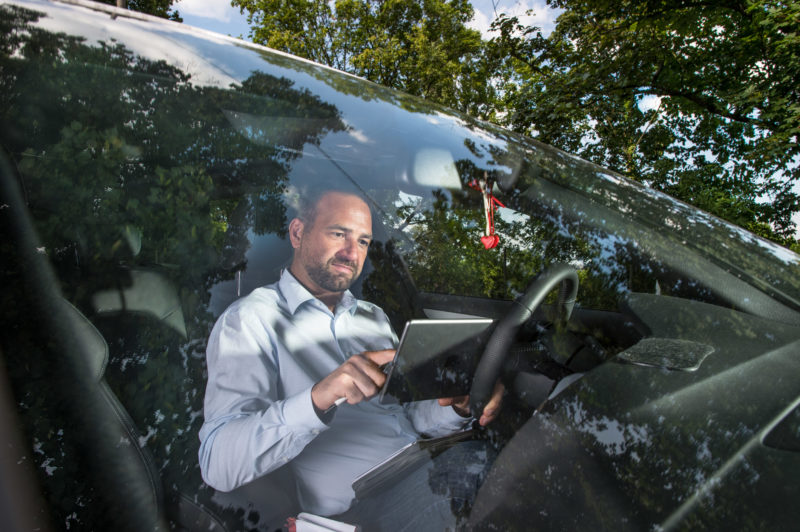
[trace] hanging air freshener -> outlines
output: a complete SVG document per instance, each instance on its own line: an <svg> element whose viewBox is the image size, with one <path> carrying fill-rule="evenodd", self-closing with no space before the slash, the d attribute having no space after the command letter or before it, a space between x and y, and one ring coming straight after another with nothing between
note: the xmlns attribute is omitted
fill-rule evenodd
<svg viewBox="0 0 800 532"><path fill-rule="evenodd" d="M470 186L482 193L485 218L485 230L484 235L480 238L481 242L487 250L496 247L499 242L499 236L495 234L494 225L494 212L498 206L505 207L492 193L493 183L487 179L486 173L483 180L473 180Z"/></svg>

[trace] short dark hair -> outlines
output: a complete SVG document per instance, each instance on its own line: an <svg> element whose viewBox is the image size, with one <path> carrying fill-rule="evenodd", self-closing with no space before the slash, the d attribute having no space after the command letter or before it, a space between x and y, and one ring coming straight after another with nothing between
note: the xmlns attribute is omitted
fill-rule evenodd
<svg viewBox="0 0 800 532"><path fill-rule="evenodd" d="M298 197L298 208L297 217L307 225L313 226L317 215L317 207L322 198L331 193L336 193L354 196L362 200L368 207L372 213L371 203L368 198L358 191L334 188L320 188L316 189L307 189Z"/></svg>

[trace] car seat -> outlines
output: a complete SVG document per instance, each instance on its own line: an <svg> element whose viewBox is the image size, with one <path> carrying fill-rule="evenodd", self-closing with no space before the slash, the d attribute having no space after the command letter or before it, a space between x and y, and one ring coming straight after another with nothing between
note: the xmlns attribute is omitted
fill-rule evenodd
<svg viewBox="0 0 800 532"><path fill-rule="evenodd" d="M176 504L166 505L162 482L147 450L140 443L140 435L123 406L111 391L103 378L108 359L108 346L97 330L80 311L63 298L59 283L39 242L21 193L16 171L4 151L0 151L0 225L5 238L1 247L4 285L2 352L29 440L27 454L34 456L41 454L47 438L56 442L54 449L70 453L56 457L65 465L56 473L64 482L57 484L48 483L52 474L40 475L40 482L47 485L49 507L38 510L42 515L53 514L57 504L86 509L94 519L90 525L96 529L123 531L167 529L169 519L177 530L226 530L214 513L195 504L191 497L170 497ZM40 406L24 404L22 397Z"/></svg>
<svg viewBox="0 0 800 532"><path fill-rule="evenodd" d="M197 461L197 432L201 418L194 417L202 411L202 392L205 386L204 342L189 340L179 292L174 284L163 271L140 268L120 270L116 286L94 292L90 298L93 311L92 324L112 343L105 372L106 388L113 399L119 402L132 417L125 418L133 431L137 427L147 427L146 437L140 441L149 448L160 466L163 482L177 489L167 495L167 507L186 515L172 520L191 518L191 504L213 511L231 530L245 529L273 531L282 527L286 519L299 511L293 473L286 466L231 492L217 492L202 482ZM191 519L197 522L202 515Z"/></svg>
<svg viewBox="0 0 800 532"><path fill-rule="evenodd" d="M142 436L125 408L110 388L104 377L109 355L108 345L93 324L76 308L62 299L65 313L73 323L72 329L76 335L82 336L92 378L96 383L103 398L108 404L117 423L107 427L116 433L117 451L126 454L125 462L136 465L149 485L148 494L142 493L140 497L148 497L155 512L166 517L174 529L183 530L227 530L222 522L210 509L202 507L188 495L183 493L170 493L166 499L160 476L148 449L140 444Z"/></svg>

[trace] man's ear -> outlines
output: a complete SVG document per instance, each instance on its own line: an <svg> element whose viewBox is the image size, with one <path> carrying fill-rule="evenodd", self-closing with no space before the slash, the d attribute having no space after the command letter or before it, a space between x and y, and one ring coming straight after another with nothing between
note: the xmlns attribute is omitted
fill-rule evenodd
<svg viewBox="0 0 800 532"><path fill-rule="evenodd" d="M292 246L295 249L299 248L302 240L303 233L304 227L304 223L299 218L295 218L290 221L289 228L289 235Z"/></svg>

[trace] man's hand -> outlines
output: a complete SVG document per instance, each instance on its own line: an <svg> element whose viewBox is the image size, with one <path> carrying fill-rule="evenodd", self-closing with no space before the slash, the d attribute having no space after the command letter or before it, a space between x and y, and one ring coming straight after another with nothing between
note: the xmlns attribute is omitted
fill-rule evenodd
<svg viewBox="0 0 800 532"><path fill-rule="evenodd" d="M491 398L485 407L480 417L479 422L480 426L485 426L492 422L499 414L505 387L499 379L495 385ZM455 411L460 415L466 417L469 415L469 395L449 398L440 398L438 401L441 406L452 406Z"/></svg>
<svg viewBox="0 0 800 532"><path fill-rule="evenodd" d="M324 412L333 406L337 399L344 398L351 404L356 404L377 394L385 382L386 376L380 368L394 359L395 350L384 350L363 353L355 355L350 358L330 374L314 385L311 392L312 400L316 408Z"/></svg>

